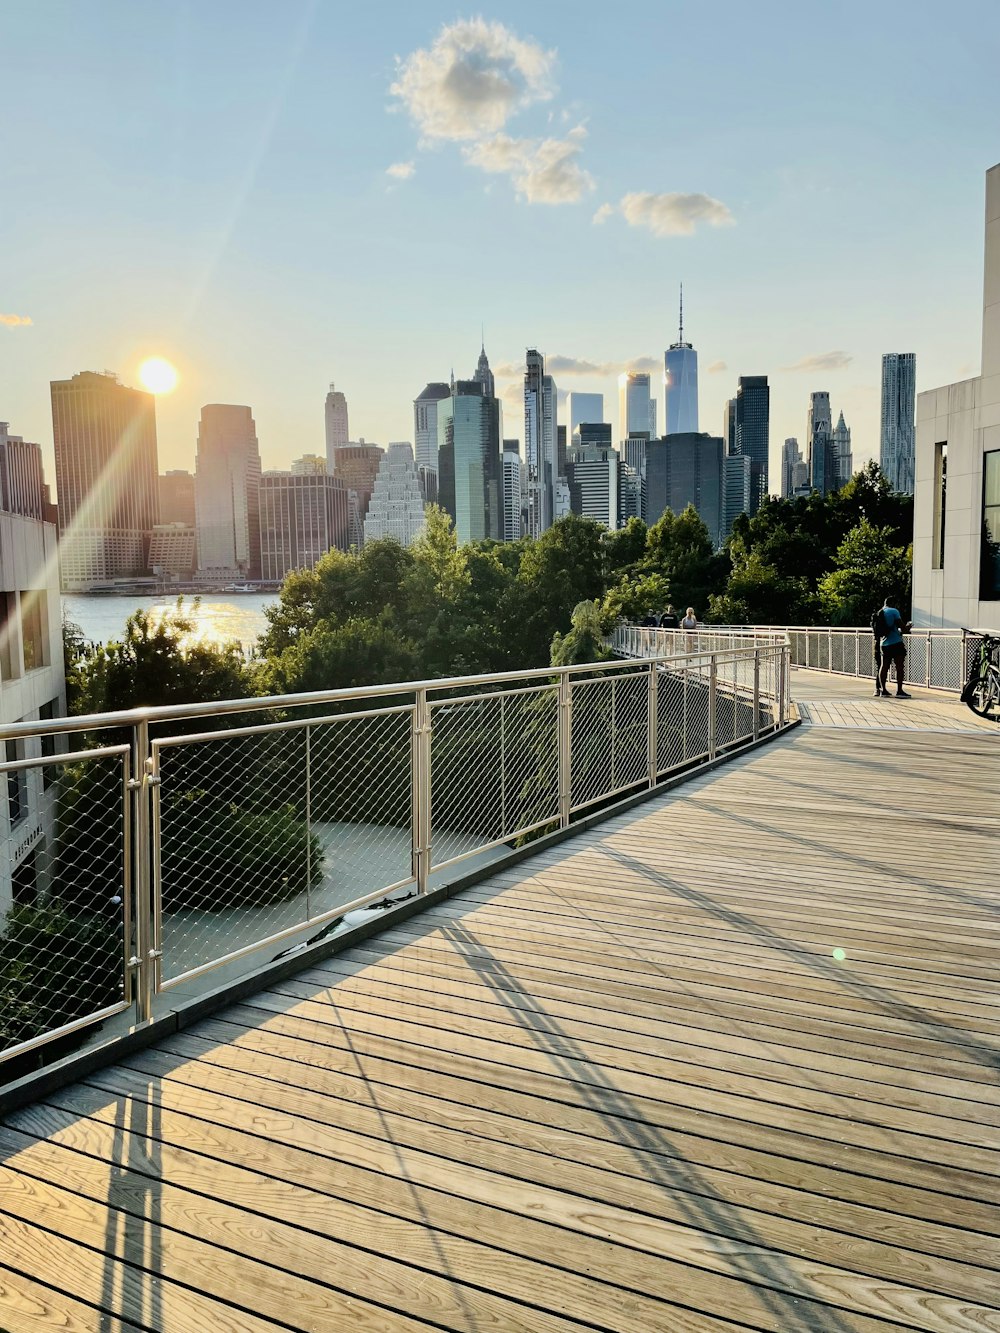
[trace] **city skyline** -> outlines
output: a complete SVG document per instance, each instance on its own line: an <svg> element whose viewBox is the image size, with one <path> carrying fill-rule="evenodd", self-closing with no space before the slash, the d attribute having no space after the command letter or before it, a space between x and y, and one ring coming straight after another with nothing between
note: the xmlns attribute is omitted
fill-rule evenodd
<svg viewBox="0 0 1000 1333"><path fill-rule="evenodd" d="M40 442L52 476L48 382L110 365L132 386L140 359L162 354L179 368L180 384L156 405L161 468L191 467L200 406L223 401L252 407L266 469L324 447L317 402L332 379L351 402L351 434L384 443L410 437L413 396L467 356L483 320L510 431L521 377L502 373L530 344L542 350L560 389L611 393L633 357L657 365L676 336L676 287L685 282L685 333L701 355L700 428L716 433L739 376L767 375L772 388L771 474L777 476L782 438L801 434L802 404L813 390L828 390L852 425L857 464L878 453L881 354L903 348L918 355L918 389L978 373L973 314L981 302L981 253L954 238L978 234L981 171L994 160L999 92L987 72L985 34L1000 27L995 5L961 3L983 41L950 40L944 75L917 98L908 71L940 55L933 23L908 23L849 2L838 25L823 29L823 50L843 96L823 100L792 56L801 40L802 13L787 3L764 4L753 16L723 3L727 30L747 53L709 105L697 95L707 66L689 53L711 50L719 15L680 10L670 18L670 44L633 42L632 31L664 22L658 5L638 3L626 27L598 14L579 33L558 14L521 4L506 5L502 25L464 21L486 63L512 57L520 80L467 140L433 78L460 25L443 7L343 16L303 3L280 15L257 11L251 34L224 0L205 13L181 8L152 35L149 16L114 2L87 16L66 9L54 31L43 4L0 18L5 51L37 94L19 108L19 136L4 146L14 206L2 220L3 253L19 256L0 288L0 413L23 438ZM423 275L457 261L462 279L435 293L434 318L428 322ZM601 91L607 64L629 51L629 98ZM337 43L350 53L330 94L327 54ZM879 111L890 103L906 112L906 138ZM541 84L516 63L526 53L540 63ZM61 225L67 196L75 201L72 236ZM545 283L522 265L528 251L545 270ZM511 142L522 169L503 165ZM123 94L131 107L127 125L118 116ZM927 153L945 135L948 155Z"/></svg>

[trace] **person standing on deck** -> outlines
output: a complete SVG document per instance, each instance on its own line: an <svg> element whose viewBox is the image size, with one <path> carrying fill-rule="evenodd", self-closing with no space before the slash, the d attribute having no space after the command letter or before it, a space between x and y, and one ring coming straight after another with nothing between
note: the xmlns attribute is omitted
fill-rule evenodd
<svg viewBox="0 0 1000 1333"><path fill-rule="evenodd" d="M901 614L892 604L894 599L890 596L886 598L879 616L880 644L882 661L879 680L880 693L885 697L889 693L886 686L890 666L895 665L897 698L911 698L903 689L906 650L903 635L910 626L904 624Z"/></svg>

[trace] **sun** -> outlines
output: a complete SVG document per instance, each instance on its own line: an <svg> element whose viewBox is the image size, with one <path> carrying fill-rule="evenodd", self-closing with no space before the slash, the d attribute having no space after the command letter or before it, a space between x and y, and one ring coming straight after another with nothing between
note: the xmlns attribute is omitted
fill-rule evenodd
<svg viewBox="0 0 1000 1333"><path fill-rule="evenodd" d="M146 390L154 394L163 394L171 392L176 386L178 379L178 374L174 366L168 361L161 357L150 357L143 361L139 368L139 378L141 383Z"/></svg>

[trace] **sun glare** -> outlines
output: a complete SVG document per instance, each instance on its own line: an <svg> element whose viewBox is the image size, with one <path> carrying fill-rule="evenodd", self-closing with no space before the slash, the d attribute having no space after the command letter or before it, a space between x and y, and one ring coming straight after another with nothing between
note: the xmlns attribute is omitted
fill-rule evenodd
<svg viewBox="0 0 1000 1333"><path fill-rule="evenodd" d="M154 394L163 394L171 392L176 386L178 379L177 371L171 363L162 357L152 357L143 361L139 369L139 379L145 389Z"/></svg>

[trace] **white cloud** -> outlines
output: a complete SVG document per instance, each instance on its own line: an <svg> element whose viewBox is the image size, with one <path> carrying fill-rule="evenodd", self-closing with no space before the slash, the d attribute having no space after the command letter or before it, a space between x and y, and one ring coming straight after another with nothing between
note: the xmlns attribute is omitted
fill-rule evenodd
<svg viewBox="0 0 1000 1333"><path fill-rule="evenodd" d="M601 377L616 376L626 371L655 372L660 371L662 363L657 357L641 356L622 361L601 362L555 354L545 356L545 371L555 377ZM523 363L505 363L493 369L496 378L515 378L523 376L525 368Z"/></svg>
<svg viewBox="0 0 1000 1333"><path fill-rule="evenodd" d="M722 373L728 369L727 363L723 360L716 360L707 367L707 373L710 374Z"/></svg>
<svg viewBox="0 0 1000 1333"><path fill-rule="evenodd" d="M849 366L853 358L849 355L842 351L833 351L827 353L804 357L795 364L780 368L787 372L826 372L843 370Z"/></svg>
<svg viewBox="0 0 1000 1333"><path fill-rule="evenodd" d="M528 202L552 205L578 202L584 194L594 188L594 179L577 161L587 134L583 126L577 126L563 139L515 139L505 134L499 134L464 148L463 154L467 162L485 171L510 175L517 194Z"/></svg>
<svg viewBox="0 0 1000 1333"><path fill-rule="evenodd" d="M704 194L632 192L624 196L616 207L607 203L597 210L592 221L601 223L615 213L620 213L632 227L645 227L659 237L693 234L699 224L714 226L732 225L735 220L729 208L720 201Z"/></svg>
<svg viewBox="0 0 1000 1333"><path fill-rule="evenodd" d="M478 18L445 25L429 47L418 49L399 62L396 80L390 91L399 98L423 134L430 139L471 140L499 132L513 113L535 102L551 98L555 90L553 71L556 54L531 41L520 38L503 25Z"/></svg>
<svg viewBox="0 0 1000 1333"><path fill-rule="evenodd" d="M31 317L14 314L4 314L0 313L0 325L13 328L16 327L31 326L33 323Z"/></svg>
<svg viewBox="0 0 1000 1333"><path fill-rule="evenodd" d="M397 180L408 180L414 176L416 169L415 163L411 161L392 163L386 170L386 175Z"/></svg>

